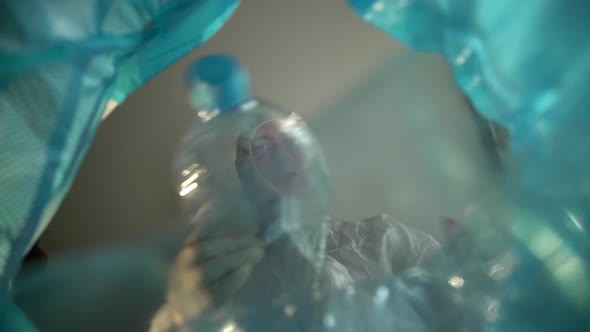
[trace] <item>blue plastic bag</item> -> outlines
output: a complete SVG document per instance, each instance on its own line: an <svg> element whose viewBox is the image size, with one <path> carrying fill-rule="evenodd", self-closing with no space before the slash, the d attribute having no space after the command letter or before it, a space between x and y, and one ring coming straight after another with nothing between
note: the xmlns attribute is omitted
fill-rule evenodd
<svg viewBox="0 0 590 332"><path fill-rule="evenodd" d="M70 187L71 183L104 115L125 100L127 96L159 72L204 42L215 33L230 16L238 5L238 0L90 0L72 1L10 0L0 3L0 143L0 184L0 278L3 288L17 271L22 257L50 220Z"/></svg>
<svg viewBox="0 0 590 332"><path fill-rule="evenodd" d="M590 308L590 249L587 230L590 225L590 209L587 202L590 197L588 165L590 161L590 146L587 142L590 100L587 94L590 72L590 59L587 55L590 45L587 20L590 14L590 3L582 0L562 1L540 0L529 1L489 0L468 1L454 0L347 0L362 18L411 47L421 51L442 53L450 63L457 83L481 114L510 130L510 150L515 159L505 174L510 194L506 195L516 211L528 211L529 217L514 212L503 220L510 223L512 236L517 240L510 251L518 257L519 265L507 283L500 323L495 327L503 331L554 330L557 326L565 330L586 330L589 323L584 313ZM488 206L489 211L495 212L499 206ZM531 312L542 316L532 318Z"/></svg>
<svg viewBox="0 0 590 332"><path fill-rule="evenodd" d="M410 47L422 51L442 53L452 66L457 84L471 100L476 110L485 116L509 129L512 137L511 149L516 160L514 174L522 189L555 199L564 199L572 202L575 197L590 197L590 191L587 187L589 177L585 167L588 163L590 145L584 143L590 118L586 110L589 102L586 93L590 63L586 55L590 46L590 37L586 23L590 10L590 4L584 0L562 1L543 0L539 1L482 0L466 2L459 0L347 0L361 17Z"/></svg>

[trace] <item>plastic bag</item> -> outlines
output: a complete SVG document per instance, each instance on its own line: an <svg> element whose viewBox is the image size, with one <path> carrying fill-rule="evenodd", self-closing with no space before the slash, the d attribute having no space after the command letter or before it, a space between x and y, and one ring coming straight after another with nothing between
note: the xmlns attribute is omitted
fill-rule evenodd
<svg viewBox="0 0 590 332"><path fill-rule="evenodd" d="M204 42L220 28L237 6L238 0L192 1L129 0L29 1L3 1L0 5L0 133L0 181L3 185L0 194L0 272L4 287L17 270L22 257L50 220L64 197L102 119L132 92L169 65Z"/></svg>
<svg viewBox="0 0 590 332"><path fill-rule="evenodd" d="M587 166L590 146L587 142L587 130L590 120L587 110L589 101L584 87L588 85L590 62L586 55L590 42L586 20L590 12L590 5L584 1L480 1L390 0L348 0L362 18L416 50L442 53L452 66L457 84L467 95L478 112L510 130L510 149L514 159L502 176L506 183L502 189L504 204L490 203L480 207L489 212L491 218L502 210L504 214L491 229L508 222L512 244L504 249L515 256L519 261L506 285L498 318L501 323L491 325L502 331L547 330L563 329L579 330L590 323L583 317L590 307L590 289L586 286L590 278L590 248L587 233L590 211L586 203L590 195L586 187L589 175ZM473 227L469 232L476 234L487 231L485 227ZM540 318L530 319L530 312L547 313ZM547 292L535 291L531 284L541 288Z"/></svg>

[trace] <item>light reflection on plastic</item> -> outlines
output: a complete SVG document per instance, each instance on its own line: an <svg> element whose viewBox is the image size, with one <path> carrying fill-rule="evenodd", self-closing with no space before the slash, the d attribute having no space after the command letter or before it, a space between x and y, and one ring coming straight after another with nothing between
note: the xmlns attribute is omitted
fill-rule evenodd
<svg viewBox="0 0 590 332"><path fill-rule="evenodd" d="M199 172L194 172L189 178L182 182L181 186L182 188L186 188L190 186L199 176Z"/></svg>
<svg viewBox="0 0 590 332"><path fill-rule="evenodd" d="M242 332L242 330L237 326L235 322L230 322L225 325L225 327L224 325L220 331L221 332Z"/></svg>
<svg viewBox="0 0 590 332"><path fill-rule="evenodd" d="M450 286L451 286L458 289L459 288L461 288L464 284L464 280L462 277L458 276L454 276L450 278L449 278L448 282Z"/></svg>
<svg viewBox="0 0 590 332"><path fill-rule="evenodd" d="M490 321L493 321L497 319L498 313L498 304L496 301L488 306L485 314L485 318Z"/></svg>
<svg viewBox="0 0 590 332"><path fill-rule="evenodd" d="M198 183L194 181L196 181L201 173L205 172L205 170L199 168L199 164L194 163L187 168L182 171L182 176L189 177L181 183L180 188L179 195L184 197L193 191L198 187Z"/></svg>
<svg viewBox="0 0 590 332"><path fill-rule="evenodd" d="M290 114L282 123L281 129L282 127L282 129L291 127L298 123L300 121L299 117L291 115Z"/></svg>
<svg viewBox="0 0 590 332"><path fill-rule="evenodd" d="M497 280L502 279L505 274L506 269L505 268L502 264L494 264L490 269L488 275L489 273L489 276Z"/></svg>
<svg viewBox="0 0 590 332"><path fill-rule="evenodd" d="M333 315L331 314L326 314L328 315L324 316L323 323L326 328L334 328L335 326L335 319Z"/></svg>
<svg viewBox="0 0 590 332"><path fill-rule="evenodd" d="M481 76L476 74L476 75L473 76L469 84L469 88L472 89L476 88L481 82Z"/></svg>
<svg viewBox="0 0 590 332"><path fill-rule="evenodd" d="M182 171L182 176L187 176L191 173L195 171L199 166L199 164L193 163L187 168Z"/></svg>
<svg viewBox="0 0 590 332"><path fill-rule="evenodd" d="M387 287L383 286L379 286L375 295L374 300L374 304L377 306L383 306L389 297L389 290Z"/></svg>
<svg viewBox="0 0 590 332"><path fill-rule="evenodd" d="M116 101L112 99L109 99L105 107L101 120L105 120L118 106L120 104Z"/></svg>
<svg viewBox="0 0 590 332"><path fill-rule="evenodd" d="M197 112L197 115L201 118L202 122L207 122L219 115L220 113L219 109L215 109L211 111L200 110L202 111Z"/></svg>
<svg viewBox="0 0 590 332"><path fill-rule="evenodd" d="M578 229L583 232L585 232L585 230L582 225L578 219L574 214L567 210L566 209L566 213L572 222L576 227Z"/></svg>
<svg viewBox="0 0 590 332"><path fill-rule="evenodd" d="M187 187L182 189L179 193L179 195L184 197L185 196L192 192L192 191L198 187L198 183L194 182L195 183L192 183L188 186Z"/></svg>
<svg viewBox="0 0 590 332"><path fill-rule="evenodd" d="M257 106L258 104L259 103L255 100L251 100L244 103L244 104L240 106L240 109L244 110L248 110L253 108Z"/></svg>
<svg viewBox="0 0 590 332"><path fill-rule="evenodd" d="M384 2L379 1L377 2L375 2L372 7L373 7L373 10L378 11L383 11L385 7L383 3Z"/></svg>
<svg viewBox="0 0 590 332"><path fill-rule="evenodd" d="M292 318L294 315L296 311L296 306L292 304L289 304L284 307L284 313L287 317Z"/></svg>
<svg viewBox="0 0 590 332"><path fill-rule="evenodd" d="M456 65L463 65L469 58L472 55L473 51L471 48L467 47L463 49L460 54L456 57L455 62Z"/></svg>

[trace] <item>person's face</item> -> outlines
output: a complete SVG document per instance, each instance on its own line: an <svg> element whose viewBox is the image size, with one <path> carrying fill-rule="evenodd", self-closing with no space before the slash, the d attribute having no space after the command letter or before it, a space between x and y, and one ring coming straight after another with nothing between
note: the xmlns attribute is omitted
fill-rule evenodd
<svg viewBox="0 0 590 332"><path fill-rule="evenodd" d="M308 170L310 162L310 155L311 151L306 151L308 147L306 143L312 140L306 127L301 121L287 118L286 120L275 120L266 122L259 126L255 132L251 140L251 154L254 164L262 177L276 190L285 194L293 194L300 193L308 184Z"/></svg>

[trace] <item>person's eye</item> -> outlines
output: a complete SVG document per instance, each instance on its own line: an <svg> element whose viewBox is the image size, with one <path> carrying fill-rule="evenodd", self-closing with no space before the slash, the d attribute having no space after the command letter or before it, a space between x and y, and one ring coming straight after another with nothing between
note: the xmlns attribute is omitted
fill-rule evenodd
<svg viewBox="0 0 590 332"><path fill-rule="evenodd" d="M265 154L269 153L272 148L272 144L269 142L265 140L261 140L259 141L254 143L253 146L253 152L258 155L263 154Z"/></svg>
<svg viewBox="0 0 590 332"><path fill-rule="evenodd" d="M270 144L268 143L262 143L264 144L259 144L255 146L255 152L260 152L258 153L266 152L270 150Z"/></svg>
<svg viewBox="0 0 590 332"><path fill-rule="evenodd" d="M238 146L236 150L238 155L241 156L245 156L249 155L250 150L246 147Z"/></svg>

